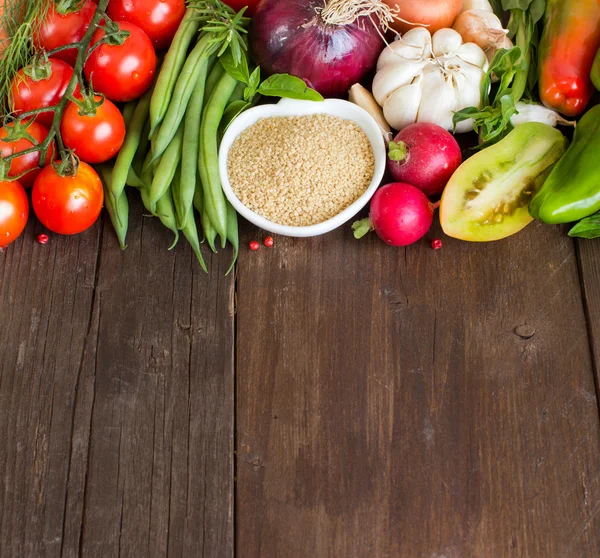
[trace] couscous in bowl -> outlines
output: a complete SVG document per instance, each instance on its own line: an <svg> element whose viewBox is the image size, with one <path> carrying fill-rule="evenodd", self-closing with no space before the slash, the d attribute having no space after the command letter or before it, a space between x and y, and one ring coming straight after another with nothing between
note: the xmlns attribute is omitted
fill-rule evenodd
<svg viewBox="0 0 600 558"><path fill-rule="evenodd" d="M322 102L300 101L285 99L274 105L266 105L253 108L240 115L231 125L223 137L219 154L219 170L224 193L237 212L246 219L260 228L276 234L295 237L309 237L324 234L337 228L352 219L368 202L378 188L385 172L386 160L385 144L378 125L372 117L363 109L349 102L335 99L329 99ZM312 115L328 115L357 125L366 137L372 151L373 162L371 179L362 193L354 201L326 220L306 226L293 226L279 223L260 214L243 203L235 192L228 168L230 153L236 141L246 131L265 119L280 117L303 117ZM332 191L332 196L337 195ZM234 177L237 181L240 177Z"/></svg>

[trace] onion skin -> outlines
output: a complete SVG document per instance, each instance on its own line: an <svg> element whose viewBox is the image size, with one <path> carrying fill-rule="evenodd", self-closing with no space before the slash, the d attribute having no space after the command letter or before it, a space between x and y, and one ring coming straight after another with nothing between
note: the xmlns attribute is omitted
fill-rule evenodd
<svg viewBox="0 0 600 558"><path fill-rule="evenodd" d="M363 17L349 25L325 25L316 10L323 7L323 0L262 0L252 20L250 39L251 52L257 63L269 74L288 73L303 79L307 85L327 97L344 97L352 85L360 81L375 68L378 57L385 45L377 30L369 19Z"/></svg>
<svg viewBox="0 0 600 558"><path fill-rule="evenodd" d="M398 16L411 24L400 21L396 21L392 27L399 32L404 33L415 27L424 26L433 34L440 29L452 27L456 18L462 10L463 0L382 0L388 5L393 8L399 7L399 11Z"/></svg>

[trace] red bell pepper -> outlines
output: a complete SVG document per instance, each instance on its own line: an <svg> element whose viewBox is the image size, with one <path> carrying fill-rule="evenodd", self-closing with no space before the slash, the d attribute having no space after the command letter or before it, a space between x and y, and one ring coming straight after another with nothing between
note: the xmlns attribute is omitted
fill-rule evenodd
<svg viewBox="0 0 600 558"><path fill-rule="evenodd" d="M539 55L540 78L539 83L541 101L548 107L569 116L574 116L583 112L594 91L590 76L594 56L600 47L600 0L548 0L546 9L544 29L540 44Z"/></svg>

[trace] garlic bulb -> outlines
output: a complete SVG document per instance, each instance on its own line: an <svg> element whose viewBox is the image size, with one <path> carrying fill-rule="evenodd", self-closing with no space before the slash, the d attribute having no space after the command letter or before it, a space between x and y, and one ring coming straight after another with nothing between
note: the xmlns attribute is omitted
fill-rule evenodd
<svg viewBox="0 0 600 558"><path fill-rule="evenodd" d="M453 130L453 113L470 106L481 108L481 86L489 64L482 49L473 43L464 43L459 33L451 29L441 29L432 36L426 28L418 27L409 31L386 48L379 58L376 75L373 82L373 95L383 109L385 118L392 128L399 130L415 122L426 122L438 124L448 130ZM466 120L457 124L456 131L461 133L473 130L473 120Z"/></svg>
<svg viewBox="0 0 600 558"><path fill-rule="evenodd" d="M461 12L463 12L476 9L480 10L484 10L489 12L493 12L493 8L488 0L463 0L463 6Z"/></svg>
<svg viewBox="0 0 600 558"><path fill-rule="evenodd" d="M472 42L476 44L484 50L500 46L506 37L508 30L503 28L500 20L494 13L483 10L474 9L463 12L459 15L454 23L452 28L457 31L465 42Z"/></svg>
<svg viewBox="0 0 600 558"><path fill-rule="evenodd" d="M511 117L511 123L514 127L529 122L537 122L549 125L555 127L559 124L566 126L576 126L576 121L568 121L558 113L540 104L533 103L517 102L515 106L518 112Z"/></svg>

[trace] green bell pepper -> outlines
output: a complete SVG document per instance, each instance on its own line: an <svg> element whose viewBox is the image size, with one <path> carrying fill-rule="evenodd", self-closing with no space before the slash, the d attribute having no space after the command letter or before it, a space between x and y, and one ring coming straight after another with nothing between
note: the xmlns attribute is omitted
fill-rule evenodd
<svg viewBox="0 0 600 558"><path fill-rule="evenodd" d="M591 73L591 79L596 89L600 91L600 49L599 49L594 59L592 68Z"/></svg>
<svg viewBox="0 0 600 558"><path fill-rule="evenodd" d="M586 113L577 125L572 143L565 154L552 171L540 190L531 201L529 208L531 216L547 224L556 224L574 222L600 211L600 105L597 105Z"/></svg>

